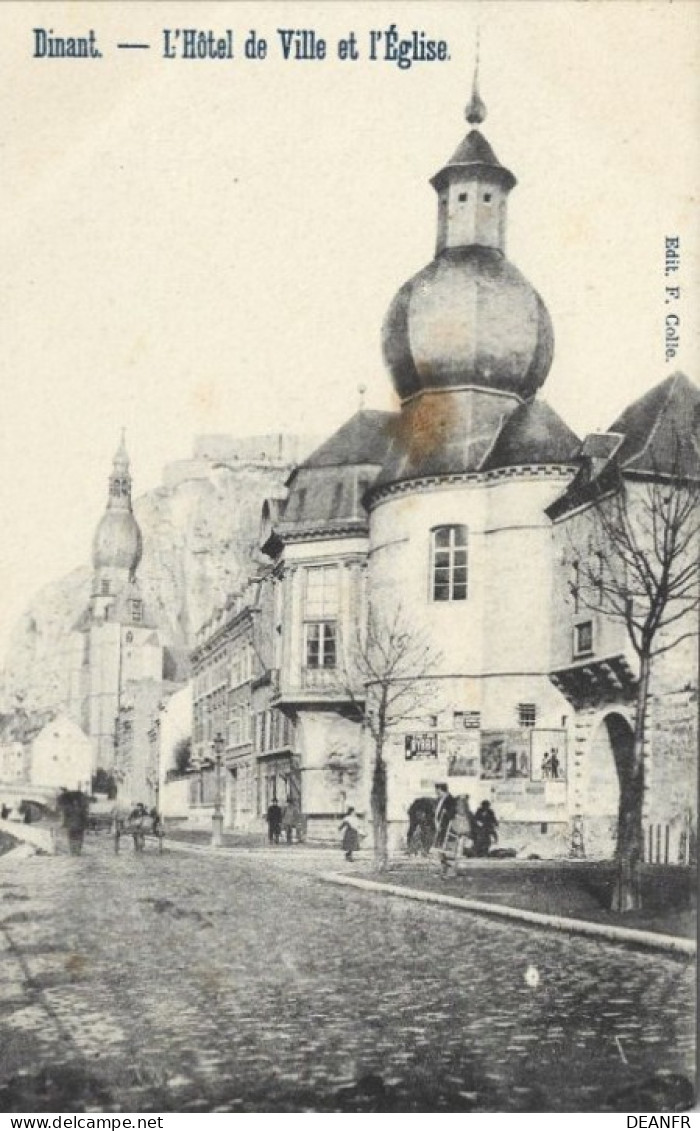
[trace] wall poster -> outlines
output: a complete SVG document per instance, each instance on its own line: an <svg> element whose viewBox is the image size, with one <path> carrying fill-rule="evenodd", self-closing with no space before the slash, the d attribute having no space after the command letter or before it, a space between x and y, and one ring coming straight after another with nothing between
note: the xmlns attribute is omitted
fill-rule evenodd
<svg viewBox="0 0 700 1131"><path fill-rule="evenodd" d="M557 730L533 729L531 733L531 781L536 782L565 782L567 778L567 733L563 730Z"/></svg>

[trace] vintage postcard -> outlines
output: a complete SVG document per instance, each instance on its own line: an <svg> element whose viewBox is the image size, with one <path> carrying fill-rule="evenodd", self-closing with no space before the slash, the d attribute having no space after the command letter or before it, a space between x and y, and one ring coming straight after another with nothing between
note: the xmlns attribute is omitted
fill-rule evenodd
<svg viewBox="0 0 700 1131"><path fill-rule="evenodd" d="M2 548L0 552L0 1127L171 1127L223 1113L599 1114L621 1128L690 1128L694 1114L700 501L700 92L698 3L550 2L9 2L0 6L2 256L0 274Z"/></svg>

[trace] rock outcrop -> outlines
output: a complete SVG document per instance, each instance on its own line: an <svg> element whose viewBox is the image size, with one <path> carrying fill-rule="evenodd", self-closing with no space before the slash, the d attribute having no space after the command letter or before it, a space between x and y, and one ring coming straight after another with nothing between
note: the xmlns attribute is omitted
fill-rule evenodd
<svg viewBox="0 0 700 1131"><path fill-rule="evenodd" d="M159 626L166 649L165 679L186 679L188 672L188 656L197 628L226 597L240 587L255 568L261 509L266 497L281 497L291 464L278 456L253 459L245 456L223 464L218 453L165 470L164 485L143 494L133 505L143 535L144 551L138 575L149 618ZM86 564L40 590L12 633L5 669L5 703L8 708L20 701L27 710L55 710L66 702L68 669L67 654L70 632L87 607L91 585L91 569Z"/></svg>

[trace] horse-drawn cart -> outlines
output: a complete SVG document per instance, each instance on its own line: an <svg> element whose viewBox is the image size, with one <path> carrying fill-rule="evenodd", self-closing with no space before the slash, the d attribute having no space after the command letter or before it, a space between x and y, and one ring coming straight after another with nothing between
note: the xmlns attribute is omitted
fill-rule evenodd
<svg viewBox="0 0 700 1131"><path fill-rule="evenodd" d="M147 840L153 840L157 845L159 855L163 852L164 831L162 821L156 810L147 810L145 806L139 805L126 816L115 815L113 832L114 836L114 853L120 853L120 841L123 836L133 837L134 851L138 853L144 852Z"/></svg>

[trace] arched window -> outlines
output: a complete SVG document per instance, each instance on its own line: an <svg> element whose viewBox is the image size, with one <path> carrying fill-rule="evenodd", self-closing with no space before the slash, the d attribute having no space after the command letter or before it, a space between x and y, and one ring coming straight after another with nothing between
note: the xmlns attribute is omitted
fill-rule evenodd
<svg viewBox="0 0 700 1131"><path fill-rule="evenodd" d="M434 527L432 532L431 575L432 599L436 601L454 601L467 599L468 549L468 528L464 525Z"/></svg>

